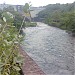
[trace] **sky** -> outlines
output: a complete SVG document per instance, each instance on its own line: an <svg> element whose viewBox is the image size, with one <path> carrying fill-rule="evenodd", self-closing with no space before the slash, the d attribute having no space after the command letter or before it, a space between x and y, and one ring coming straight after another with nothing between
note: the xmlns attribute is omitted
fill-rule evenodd
<svg viewBox="0 0 75 75"><path fill-rule="evenodd" d="M38 7L39 6L44 6L50 4L61 3L62 4L69 3L73 3L75 0L0 0L0 4L6 3L7 4L12 4L17 5L15 4L24 5L26 3L27 3L31 2L32 6Z"/></svg>

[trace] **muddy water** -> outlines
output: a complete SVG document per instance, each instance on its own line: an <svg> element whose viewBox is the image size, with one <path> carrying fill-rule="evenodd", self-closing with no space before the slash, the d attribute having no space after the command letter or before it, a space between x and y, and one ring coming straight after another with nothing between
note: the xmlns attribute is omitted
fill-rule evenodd
<svg viewBox="0 0 75 75"><path fill-rule="evenodd" d="M66 31L53 27L51 27L43 23L38 22L37 24L39 25L36 27L30 27L25 29L24 31L26 35L24 39L22 47L23 47L23 48L28 54L38 65L46 74L47 75L74 75L73 71L74 69L74 60L73 56L74 52L73 48L74 50L73 38L67 33L66 32Z"/></svg>

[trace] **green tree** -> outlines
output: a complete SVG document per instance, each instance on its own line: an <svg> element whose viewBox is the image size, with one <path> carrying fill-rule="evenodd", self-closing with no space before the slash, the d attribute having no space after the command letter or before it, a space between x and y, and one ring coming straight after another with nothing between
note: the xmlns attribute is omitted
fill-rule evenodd
<svg viewBox="0 0 75 75"><path fill-rule="evenodd" d="M7 21L8 24L13 23L14 19L13 13L12 15L10 12L3 12L2 15L2 17L5 17Z"/></svg>
<svg viewBox="0 0 75 75"><path fill-rule="evenodd" d="M23 8L24 13L26 18L30 18L29 19L31 23L31 15L30 10L31 12L30 7L31 5L27 3L26 3L24 7Z"/></svg>
<svg viewBox="0 0 75 75"><path fill-rule="evenodd" d="M30 4L26 3L23 8L24 13L28 13L29 11L29 5Z"/></svg>
<svg viewBox="0 0 75 75"><path fill-rule="evenodd" d="M14 15L15 17L14 17L14 22L13 22L15 27L19 30L21 26L23 20L23 16L20 13L17 12L15 12ZM24 25L24 24L23 24ZM24 27L24 26L23 26Z"/></svg>
<svg viewBox="0 0 75 75"><path fill-rule="evenodd" d="M75 33L75 13L68 13L67 16L66 20L64 21L64 25L66 25L67 29L68 30L74 33Z"/></svg>
<svg viewBox="0 0 75 75"><path fill-rule="evenodd" d="M17 31L16 27L12 25L12 21L8 20L12 18L11 17L10 15L9 17L5 11L3 14L3 20L4 24L1 24L0 22L0 75L20 75L20 72L19 72L21 69L23 61L23 59L19 52L19 50L20 38L21 38L18 31ZM6 21L10 21L10 25L8 22Z"/></svg>

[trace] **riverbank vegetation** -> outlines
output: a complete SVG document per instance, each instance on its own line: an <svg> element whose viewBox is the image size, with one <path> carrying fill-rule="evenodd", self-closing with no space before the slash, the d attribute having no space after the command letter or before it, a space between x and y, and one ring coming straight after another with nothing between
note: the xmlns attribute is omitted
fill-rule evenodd
<svg viewBox="0 0 75 75"><path fill-rule="evenodd" d="M32 23L30 19L29 18L27 22L26 19L26 15L20 13L16 11L14 11L12 7L10 7L6 8L2 9L4 10L0 10L0 75L23 75L21 74L22 72L23 56L20 54L19 48L21 41L23 37L22 32L22 28L23 28L31 26L31 27L36 26L36 23ZM25 12L23 13L29 13L28 9L30 9L26 7L26 5L28 5L27 3L25 6L27 9L22 10Z"/></svg>
<svg viewBox="0 0 75 75"><path fill-rule="evenodd" d="M21 72L23 62L23 58L19 52L19 46L21 37L19 36L21 36L18 31L16 27L12 24L13 19L14 18L10 16L12 15L8 15L8 14L4 12L3 14L2 12L2 18L0 20L1 21L0 24L0 75L20 75L20 70ZM10 20L12 21L7 21Z"/></svg>
<svg viewBox="0 0 75 75"><path fill-rule="evenodd" d="M25 27L33 27L37 25L35 22L33 23L31 21L30 7L31 5L27 3L24 6L22 6L22 8L19 11L15 11L14 8L11 5L9 7L5 8L3 10L0 10L0 13L3 13L4 12L5 13L6 12L7 13L7 12L10 12L13 16L14 19L12 22L14 26L19 30L21 26L22 22L23 22L23 25L22 25L23 28L25 28ZM9 22L11 22L9 21ZM21 11L20 11L21 10ZM0 14L1 15L1 14ZM7 16L7 15L6 16ZM24 21L24 22L23 21Z"/></svg>
<svg viewBox="0 0 75 75"><path fill-rule="evenodd" d="M44 7L46 8L38 14L38 18L43 18L44 19L43 22L48 24L52 26L59 27L59 28L67 30L72 32L75 33L75 1L74 3L60 4L56 3L58 4L50 4Z"/></svg>

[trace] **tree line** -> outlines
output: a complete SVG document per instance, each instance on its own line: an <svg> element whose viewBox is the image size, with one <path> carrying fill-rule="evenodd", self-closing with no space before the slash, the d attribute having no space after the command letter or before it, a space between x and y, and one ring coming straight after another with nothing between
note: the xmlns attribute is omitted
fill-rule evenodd
<svg viewBox="0 0 75 75"><path fill-rule="evenodd" d="M38 17L39 19L42 18L44 23L46 23L50 25L58 27L72 32L74 33L75 31L75 2L71 3L63 4L56 3L58 4L50 4L46 6L43 6L46 8L38 14Z"/></svg>

